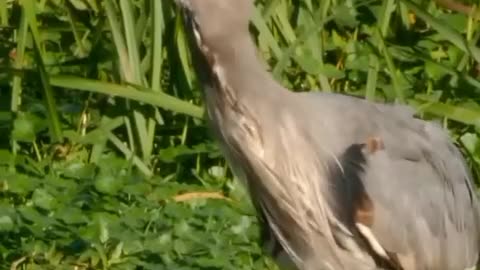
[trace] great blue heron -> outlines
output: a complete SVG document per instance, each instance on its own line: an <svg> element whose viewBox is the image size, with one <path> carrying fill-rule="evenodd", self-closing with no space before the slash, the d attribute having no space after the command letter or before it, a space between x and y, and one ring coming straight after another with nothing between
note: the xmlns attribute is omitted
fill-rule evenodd
<svg viewBox="0 0 480 270"><path fill-rule="evenodd" d="M254 202L273 235L298 269L359 269L456 270L472 268L478 263L480 240L478 199L473 188L470 174L460 153L442 129L435 124L414 118L411 108L398 105L386 105L338 94L314 93L295 93L286 89L274 80L257 57L256 49L248 31L249 18L253 5L252 0L177 0L185 14L187 25L193 35L193 54L202 83L209 122L234 173L245 182Z"/></svg>

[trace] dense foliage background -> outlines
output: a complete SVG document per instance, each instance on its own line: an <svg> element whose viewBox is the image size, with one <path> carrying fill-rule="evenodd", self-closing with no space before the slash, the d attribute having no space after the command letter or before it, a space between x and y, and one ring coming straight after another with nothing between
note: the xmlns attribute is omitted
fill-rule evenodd
<svg viewBox="0 0 480 270"><path fill-rule="evenodd" d="M183 27L172 0L0 0L0 269L275 269L275 265L261 252L258 226L255 215L243 190L233 178L205 126L200 91L191 67ZM440 120L463 151L477 180L480 158L480 86L479 11L472 2L456 0L425 1L421 0L266 0L258 2L252 21L252 36L275 77L286 86L297 91L312 89L364 96L371 100L406 103L415 107L421 117Z"/></svg>

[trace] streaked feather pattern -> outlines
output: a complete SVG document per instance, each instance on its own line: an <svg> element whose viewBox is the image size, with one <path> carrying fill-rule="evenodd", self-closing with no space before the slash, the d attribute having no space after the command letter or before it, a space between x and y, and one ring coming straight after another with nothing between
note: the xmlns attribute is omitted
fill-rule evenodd
<svg viewBox="0 0 480 270"><path fill-rule="evenodd" d="M380 104L342 95L321 93L292 93L274 80L257 58L256 51L248 32L248 16L253 5L251 0L176 0L186 11L189 26L195 35L193 50L196 61L196 68L203 85L209 124L234 172L246 185L257 208L275 241L279 242L297 268L302 270L347 269L462 270L477 264L480 247L480 224L478 199L473 190L471 177L460 153L442 129L433 124L414 118L412 109L405 106ZM367 147L371 137L380 138L382 147Z"/></svg>

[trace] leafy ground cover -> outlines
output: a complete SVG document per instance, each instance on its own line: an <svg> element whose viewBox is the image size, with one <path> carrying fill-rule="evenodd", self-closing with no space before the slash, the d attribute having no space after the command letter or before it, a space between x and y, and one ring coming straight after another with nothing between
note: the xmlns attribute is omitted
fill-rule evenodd
<svg viewBox="0 0 480 270"><path fill-rule="evenodd" d="M277 269L260 249L259 227L248 198L233 177L205 126L200 90L191 66L183 28L173 0L0 0L0 269ZM259 0L252 21L252 33L259 50L275 77L286 86L297 91L328 91L362 96L371 100L405 103L413 106L421 117L440 121L462 149L477 180L479 171L480 83L479 12L472 1L376 0Z"/></svg>

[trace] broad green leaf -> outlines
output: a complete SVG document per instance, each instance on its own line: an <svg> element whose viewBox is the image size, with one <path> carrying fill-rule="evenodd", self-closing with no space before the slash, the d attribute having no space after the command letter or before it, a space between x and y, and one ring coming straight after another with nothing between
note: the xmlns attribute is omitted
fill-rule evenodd
<svg viewBox="0 0 480 270"><path fill-rule="evenodd" d="M100 175L96 177L95 183L95 187L98 191L106 194L113 195L117 193L122 187L123 185L123 178L116 175L106 173L104 174L100 174Z"/></svg>
<svg viewBox="0 0 480 270"><path fill-rule="evenodd" d="M58 206L58 202L55 198L54 196L44 189L36 189L33 193L32 198L33 204L38 207L47 210L52 210Z"/></svg>
<svg viewBox="0 0 480 270"><path fill-rule="evenodd" d="M0 216L0 232L7 232L12 231L15 227L15 226L14 222L10 216L6 215L2 216Z"/></svg>

